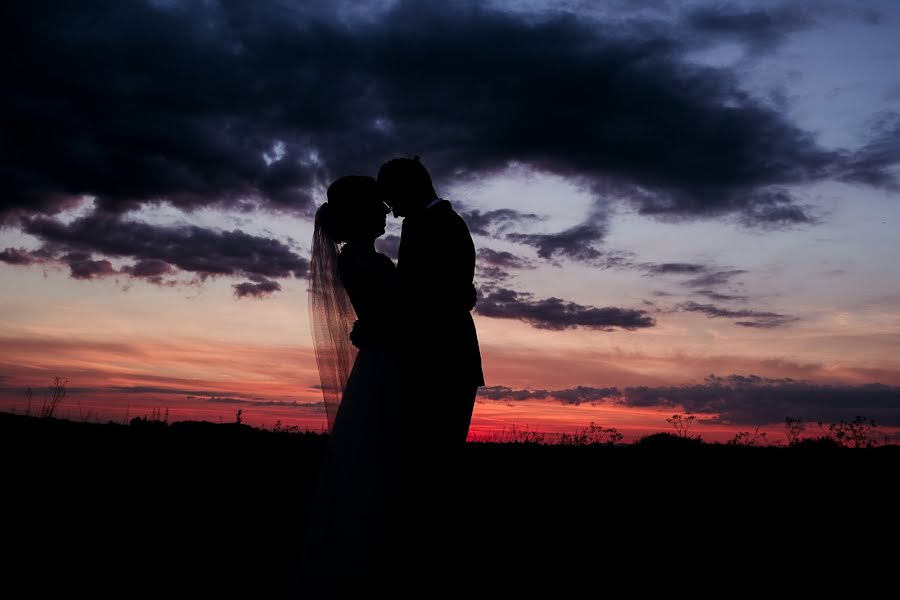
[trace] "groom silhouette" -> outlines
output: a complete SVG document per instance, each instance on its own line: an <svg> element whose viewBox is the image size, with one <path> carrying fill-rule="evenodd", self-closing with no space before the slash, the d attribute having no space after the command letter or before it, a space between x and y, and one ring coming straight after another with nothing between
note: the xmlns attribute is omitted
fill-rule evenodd
<svg viewBox="0 0 900 600"><path fill-rule="evenodd" d="M475 248L467 224L453 209L450 202L438 196L426 169L417 158L390 160L381 167L377 179L384 200L392 209L394 217L404 217L397 266L400 294L397 310L402 336L402 424L405 484L401 493L403 544L410 566L424 576L449 565L441 565L439 556L446 558L456 544L452 523L460 513L459 466L472 415L477 388L484 384L479 346L471 311L477 299L474 286Z"/></svg>

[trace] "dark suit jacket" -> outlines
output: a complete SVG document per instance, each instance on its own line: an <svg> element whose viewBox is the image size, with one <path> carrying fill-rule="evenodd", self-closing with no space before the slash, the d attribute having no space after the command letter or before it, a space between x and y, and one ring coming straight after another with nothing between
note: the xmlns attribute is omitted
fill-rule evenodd
<svg viewBox="0 0 900 600"><path fill-rule="evenodd" d="M475 262L475 248L466 223L452 208L449 201L441 200L435 205L404 219L398 257L398 278L407 321L406 334L409 363L419 375L427 377L437 386L445 382L476 386L485 385L476 331L470 312Z"/></svg>

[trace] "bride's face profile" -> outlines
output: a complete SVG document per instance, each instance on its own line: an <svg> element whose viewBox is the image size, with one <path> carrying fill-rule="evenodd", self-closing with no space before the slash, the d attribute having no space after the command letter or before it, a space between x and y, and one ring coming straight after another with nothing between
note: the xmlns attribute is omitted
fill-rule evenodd
<svg viewBox="0 0 900 600"><path fill-rule="evenodd" d="M361 199L358 203L360 232L360 238L369 239L376 239L385 233L387 216L391 209L386 204L376 197L369 196Z"/></svg>

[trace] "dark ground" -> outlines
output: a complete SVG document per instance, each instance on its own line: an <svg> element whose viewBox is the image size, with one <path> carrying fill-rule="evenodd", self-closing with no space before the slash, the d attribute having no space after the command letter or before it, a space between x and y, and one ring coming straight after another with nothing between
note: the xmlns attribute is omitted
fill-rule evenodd
<svg viewBox="0 0 900 600"><path fill-rule="evenodd" d="M900 446L853 450L815 442L792 448L752 448L690 443L665 435L625 447L579 447L476 443L466 446L467 502L462 515L467 543L449 550L464 566L447 581L471 590L471 596L516 597L537 592L539 581L555 590L546 597L565 597L575 587L579 596L644 595L649 592L727 597L763 594L805 596L824 591L833 595L894 597L900 572L897 482ZM304 516L326 438L313 434L279 433L234 424L142 422L140 426L83 423L0 413L0 446L2 461L4 598L134 597L253 598L285 597L303 533ZM431 582L421 598L443 597L448 582Z"/></svg>

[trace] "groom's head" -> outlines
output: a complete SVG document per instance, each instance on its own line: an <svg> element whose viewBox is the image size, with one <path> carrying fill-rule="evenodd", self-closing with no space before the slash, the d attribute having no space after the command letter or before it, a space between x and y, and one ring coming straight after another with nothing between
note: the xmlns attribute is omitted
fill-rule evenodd
<svg viewBox="0 0 900 600"><path fill-rule="evenodd" d="M378 173L377 181L382 191L382 198L392 209L395 217L400 217L408 215L422 209L437 197L429 174L417 156L413 159L399 158L391 160L383 164Z"/></svg>

